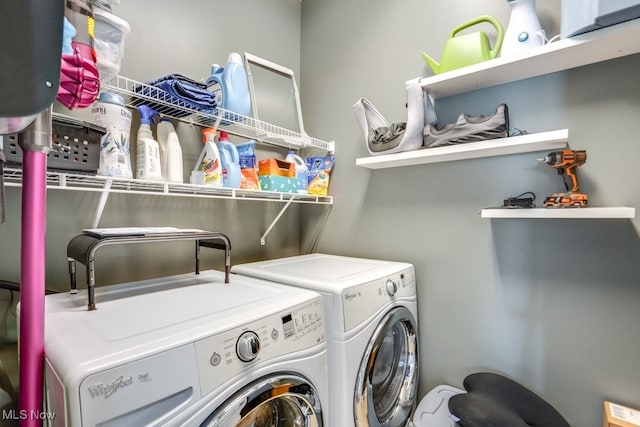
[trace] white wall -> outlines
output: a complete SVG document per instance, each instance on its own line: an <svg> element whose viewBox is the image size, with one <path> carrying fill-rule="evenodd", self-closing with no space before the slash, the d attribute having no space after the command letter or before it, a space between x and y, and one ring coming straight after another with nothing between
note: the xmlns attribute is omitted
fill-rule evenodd
<svg viewBox="0 0 640 427"><path fill-rule="evenodd" d="M501 204L504 197L534 190L538 204L547 195L563 188L555 170L537 161L545 152L372 171L355 166L355 158L367 156L364 140L356 124L352 104L364 95L391 121L406 121L404 81L429 74L420 54L426 52L438 59L452 27L478 15L491 14L507 26L510 9L504 0L472 1L304 0L302 11L302 95L308 131L316 137L336 141L337 161L330 186L336 201L328 216L304 207L302 230L313 235L320 230L320 238L303 235L303 249L412 262L416 267L419 297L421 396L440 382L460 386L467 373L486 370L502 372L540 393L576 427L596 427L602 424L602 405L605 398L640 408L640 373L638 369L640 309L638 220L486 220L479 217L480 209ZM440 123L452 122L459 113L490 114L501 101L509 105L512 126L532 132L569 128L570 148L588 150L588 162L577 172L593 206L640 206L637 164L640 153L635 123L640 115L639 55L437 101ZM560 1L538 0L540 20L550 36L559 33Z"/></svg>

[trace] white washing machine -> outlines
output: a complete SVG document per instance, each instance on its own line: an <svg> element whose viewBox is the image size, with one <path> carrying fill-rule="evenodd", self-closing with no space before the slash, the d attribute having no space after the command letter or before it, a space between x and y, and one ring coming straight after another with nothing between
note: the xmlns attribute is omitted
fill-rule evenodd
<svg viewBox="0 0 640 427"><path fill-rule="evenodd" d="M323 294L329 356L329 427L398 427L407 425L416 404L418 380L417 301L414 269L411 264L319 254L312 254L232 266L232 272L314 290Z"/></svg>
<svg viewBox="0 0 640 427"><path fill-rule="evenodd" d="M226 285L223 272L207 271L199 275L189 274L98 288L96 292L96 311L87 311L87 293L50 295L45 298L45 367L47 412L56 414L52 426L214 426L218 427L247 426L289 426L322 427L328 393L326 368L327 357L321 296L315 292L234 275Z"/></svg>

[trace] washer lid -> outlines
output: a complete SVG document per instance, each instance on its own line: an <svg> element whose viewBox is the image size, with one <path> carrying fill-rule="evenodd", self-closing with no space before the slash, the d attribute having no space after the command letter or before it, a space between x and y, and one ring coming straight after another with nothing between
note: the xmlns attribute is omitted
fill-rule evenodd
<svg viewBox="0 0 640 427"><path fill-rule="evenodd" d="M411 264L396 262L322 254L310 254L265 261L234 265L231 271L239 274L266 279L290 285L303 285L308 288L333 292L351 286L384 277L412 267Z"/></svg>
<svg viewBox="0 0 640 427"><path fill-rule="evenodd" d="M200 276L192 273L117 285L96 288L97 310L88 311L86 307L86 289L74 295L64 293L49 295L45 298L45 350L48 358L60 376L65 379L67 375L80 376L81 372L91 371L119 364L148 355L163 351L259 320L317 298L314 292L241 276L232 277L230 283L224 283L224 273L214 270L201 272Z"/></svg>

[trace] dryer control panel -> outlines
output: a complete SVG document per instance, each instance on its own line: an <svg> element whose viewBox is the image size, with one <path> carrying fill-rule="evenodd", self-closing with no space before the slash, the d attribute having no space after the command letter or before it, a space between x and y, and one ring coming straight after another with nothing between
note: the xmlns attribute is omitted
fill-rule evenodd
<svg viewBox="0 0 640 427"><path fill-rule="evenodd" d="M360 324L379 310L386 305L395 301L410 300L416 300L416 290L415 275L413 266L397 273L382 277L378 279L360 285L349 287L344 290L342 295L344 310L344 330L345 332Z"/></svg>
<svg viewBox="0 0 640 427"><path fill-rule="evenodd" d="M290 309L203 339L195 343L197 361L202 395L205 395L237 375L260 364L285 355L316 346L325 342L323 315L322 298L318 297Z"/></svg>

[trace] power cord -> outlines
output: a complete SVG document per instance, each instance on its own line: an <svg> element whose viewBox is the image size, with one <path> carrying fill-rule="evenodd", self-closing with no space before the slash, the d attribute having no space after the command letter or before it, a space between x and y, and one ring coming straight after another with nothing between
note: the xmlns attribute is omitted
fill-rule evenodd
<svg viewBox="0 0 640 427"><path fill-rule="evenodd" d="M528 191L514 197L509 197L503 200L503 207L508 208L535 208L536 205L533 203L536 197L533 192Z"/></svg>

